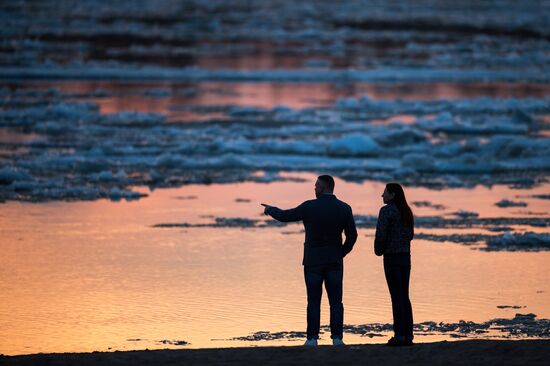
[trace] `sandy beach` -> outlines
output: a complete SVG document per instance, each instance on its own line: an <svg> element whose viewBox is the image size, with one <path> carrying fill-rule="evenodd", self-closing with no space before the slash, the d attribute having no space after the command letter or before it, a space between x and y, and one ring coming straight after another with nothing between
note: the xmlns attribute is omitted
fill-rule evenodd
<svg viewBox="0 0 550 366"><path fill-rule="evenodd" d="M512 365L540 365L547 364L550 354L550 342L546 340L498 341L488 340L472 340L470 341L442 342L417 344L411 347L390 348L380 344L356 345L342 347L322 346L313 349L301 347L271 347L177 350L169 350L113 352L39 354L15 356L1 356L0 361L1 365L144 365L227 365L250 364L275 365L357 365L361 364L378 365Z"/></svg>

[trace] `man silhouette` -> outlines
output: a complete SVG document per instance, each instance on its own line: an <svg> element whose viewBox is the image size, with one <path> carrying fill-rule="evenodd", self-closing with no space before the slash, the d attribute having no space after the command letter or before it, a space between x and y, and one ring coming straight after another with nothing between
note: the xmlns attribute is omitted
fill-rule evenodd
<svg viewBox="0 0 550 366"><path fill-rule="evenodd" d="M357 233L351 207L343 201L338 200L334 194L334 179L328 175L320 175L315 184L316 199L306 201L297 207L289 210L282 210L273 206L262 204L265 208L264 213L281 222L303 221L305 232L304 254L303 258L304 274L307 292L307 340L304 346L316 346L320 327L320 306L322 294L322 286L324 281L330 304L330 319L331 337L334 345L343 345L343 314L344 310L342 302L343 283L343 259L352 249L357 239ZM341 243L343 230L346 237L345 242Z"/></svg>

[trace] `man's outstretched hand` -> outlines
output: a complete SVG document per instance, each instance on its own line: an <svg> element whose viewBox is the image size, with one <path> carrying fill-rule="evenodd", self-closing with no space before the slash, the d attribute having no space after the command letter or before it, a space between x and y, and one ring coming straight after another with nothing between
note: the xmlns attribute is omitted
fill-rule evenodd
<svg viewBox="0 0 550 366"><path fill-rule="evenodd" d="M264 206L264 214L267 215L268 215L268 212L267 212L270 207L272 207L272 206L265 204L261 203L262 206Z"/></svg>

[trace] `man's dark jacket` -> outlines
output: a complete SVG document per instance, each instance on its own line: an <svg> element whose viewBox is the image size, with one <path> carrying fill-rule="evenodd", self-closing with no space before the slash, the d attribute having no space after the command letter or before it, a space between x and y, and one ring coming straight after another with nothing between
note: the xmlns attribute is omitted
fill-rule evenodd
<svg viewBox="0 0 550 366"><path fill-rule="evenodd" d="M276 207L269 207L266 212L275 219L282 222L303 221L305 229L305 236L303 265L314 265L343 262L343 257L351 251L357 239L357 232L351 208L348 204L339 200L332 194L323 194L316 199L306 201L297 207L289 210L282 210ZM342 234L344 230L347 239L342 244Z"/></svg>

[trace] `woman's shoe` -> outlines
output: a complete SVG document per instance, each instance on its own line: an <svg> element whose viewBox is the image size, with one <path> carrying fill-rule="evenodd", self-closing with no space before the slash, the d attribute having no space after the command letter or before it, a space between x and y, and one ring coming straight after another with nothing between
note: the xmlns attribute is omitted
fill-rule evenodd
<svg viewBox="0 0 550 366"><path fill-rule="evenodd" d="M392 347L397 346L398 346L398 342L396 338L395 337L391 337L393 338L390 338L386 344L386 346Z"/></svg>
<svg viewBox="0 0 550 366"><path fill-rule="evenodd" d="M385 344L390 347L394 347L411 346L413 345L412 339L404 339L393 337Z"/></svg>

